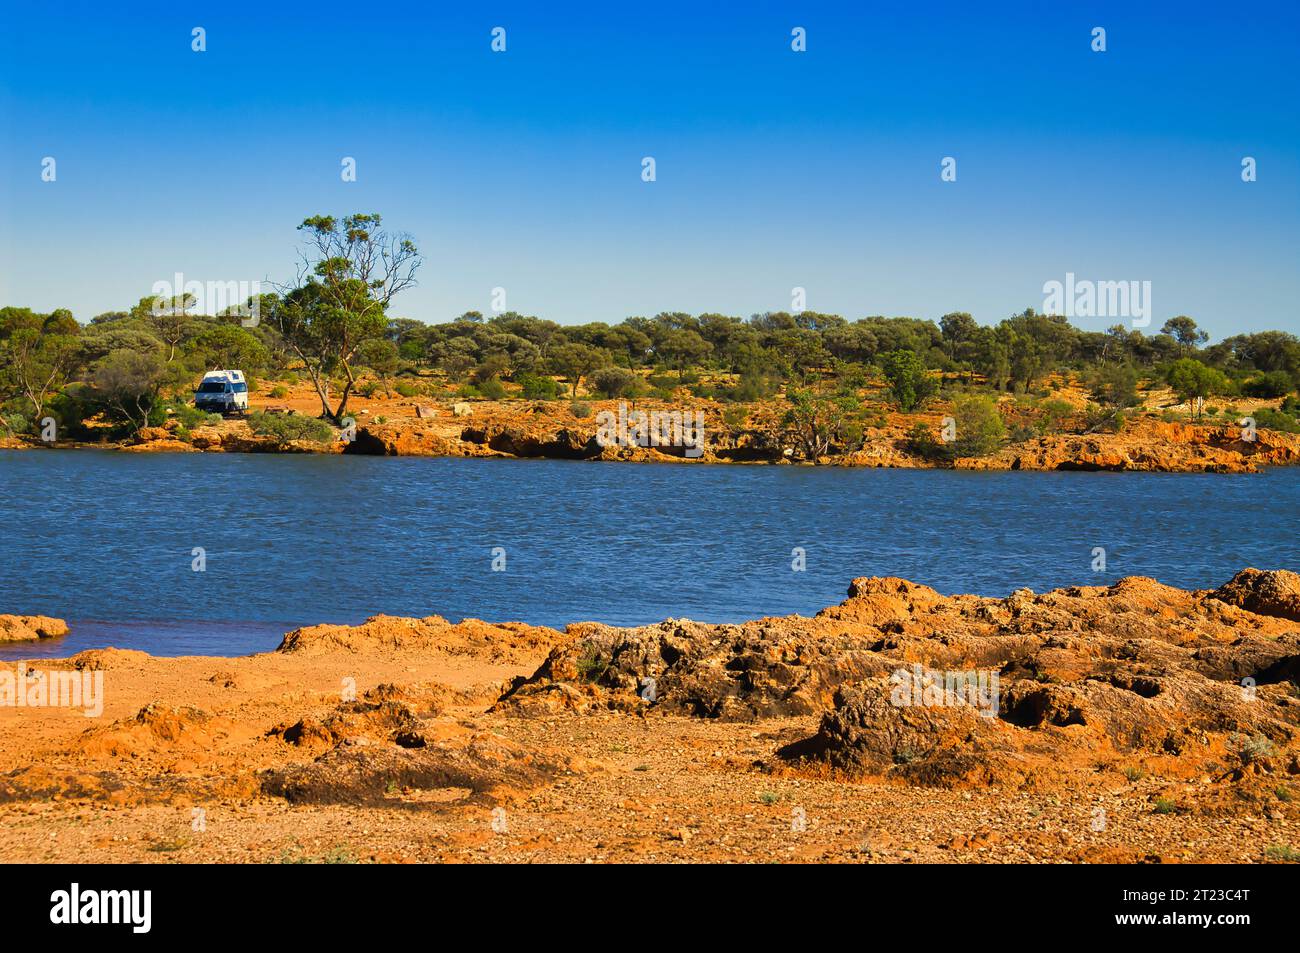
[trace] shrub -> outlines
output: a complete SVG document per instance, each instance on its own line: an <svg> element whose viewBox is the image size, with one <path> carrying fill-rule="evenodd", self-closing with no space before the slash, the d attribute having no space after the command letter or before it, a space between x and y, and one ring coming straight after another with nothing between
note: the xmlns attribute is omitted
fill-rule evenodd
<svg viewBox="0 0 1300 953"><path fill-rule="evenodd" d="M394 389L399 395L405 398L410 398L416 396L419 392L417 387L410 383L404 381L400 381L395 385Z"/></svg>
<svg viewBox="0 0 1300 953"><path fill-rule="evenodd" d="M282 399L288 397L290 392L288 388L282 385L276 385L269 391L269 396L274 399Z"/></svg>
<svg viewBox="0 0 1300 953"><path fill-rule="evenodd" d="M914 453L926 459L936 459L946 454L946 448L942 443L935 439L929 425L923 422L919 422L912 427L907 436L909 448Z"/></svg>
<svg viewBox="0 0 1300 953"><path fill-rule="evenodd" d="M170 407L174 412L173 416L179 426L190 430L199 426L220 424L222 420L221 415L200 410L191 404L178 401Z"/></svg>
<svg viewBox="0 0 1300 953"><path fill-rule="evenodd" d="M553 378L535 375L523 374L516 377L516 382L520 384L522 391L522 396L527 399L540 400L554 400L558 392L558 384Z"/></svg>
<svg viewBox="0 0 1300 953"><path fill-rule="evenodd" d="M1235 744L1237 754L1242 763L1246 765L1274 757L1278 754L1278 749L1272 741L1262 734L1257 734L1249 738L1234 736L1232 740Z"/></svg>
<svg viewBox="0 0 1300 953"><path fill-rule="evenodd" d="M0 419L3 423L3 426L13 433L16 434L26 433L31 427L31 422L24 414L15 412L4 414Z"/></svg>
<svg viewBox="0 0 1300 953"><path fill-rule="evenodd" d="M1300 433L1300 421L1289 415L1269 408L1261 407L1254 411L1252 415L1258 428L1291 433Z"/></svg>
<svg viewBox="0 0 1300 953"><path fill-rule="evenodd" d="M1091 379L1090 388L1094 396L1104 404L1122 409L1135 406L1140 402L1137 392L1137 372L1132 366L1117 364L1097 369Z"/></svg>
<svg viewBox="0 0 1300 953"><path fill-rule="evenodd" d="M86 384L78 383L68 386L47 403L47 412L58 421L58 433L61 438L65 436L89 436L89 430L84 426L84 421L94 416L100 409L93 389Z"/></svg>
<svg viewBox="0 0 1300 953"><path fill-rule="evenodd" d="M729 427L735 429L741 428L748 421L749 412L744 406L729 406L723 411L722 418L725 424Z"/></svg>
<svg viewBox="0 0 1300 953"><path fill-rule="evenodd" d="M779 389L780 383L779 377L773 372L768 372L747 370L741 374L739 381L726 395L727 399L737 402L751 402L770 397L775 395Z"/></svg>
<svg viewBox="0 0 1300 953"><path fill-rule="evenodd" d="M591 379L596 390L608 398L617 398L635 395L640 383L640 378L633 372L625 368L610 366L598 370L593 375Z"/></svg>
<svg viewBox="0 0 1300 953"><path fill-rule="evenodd" d="M1300 850L1294 848L1285 844L1274 844L1265 848L1264 854L1267 859L1285 862L1300 862Z"/></svg>
<svg viewBox="0 0 1300 953"><path fill-rule="evenodd" d="M580 419L585 418L591 415L591 406L585 402L575 401L569 407L570 412L576 417Z"/></svg>
<svg viewBox="0 0 1300 953"><path fill-rule="evenodd" d="M165 419L165 410L158 396L168 377L168 365L160 354L119 349L111 352L99 362L93 374L94 389L103 406L105 415L117 425L116 432L134 433L146 426L161 424Z"/></svg>
<svg viewBox="0 0 1300 953"><path fill-rule="evenodd" d="M509 360L504 354L491 354L485 360L474 368L470 377L471 382L481 387L487 381L492 378L498 378L509 370Z"/></svg>
<svg viewBox="0 0 1300 953"><path fill-rule="evenodd" d="M1006 436L1006 429L996 404L991 397L973 395L958 398L954 403L953 416L956 427L956 439L953 443L952 450L956 456L983 456L998 450Z"/></svg>
<svg viewBox="0 0 1300 953"><path fill-rule="evenodd" d="M1059 430L1063 422L1070 418L1074 412L1074 408L1069 402L1059 399L1052 399L1043 402L1039 408L1042 414L1041 423L1042 431L1046 433Z"/></svg>
<svg viewBox="0 0 1300 953"><path fill-rule="evenodd" d="M493 400L499 400L504 398L506 392L503 384L499 378L495 376L491 376L479 382L477 386L480 393L483 397Z"/></svg>
<svg viewBox="0 0 1300 953"><path fill-rule="evenodd" d="M935 378L930 375L921 359L912 350L900 349L884 355L883 370L892 398L904 412L913 410L937 392L939 384Z"/></svg>
<svg viewBox="0 0 1300 953"><path fill-rule="evenodd" d="M329 424L318 418L299 415L280 415L255 412L249 416L249 426L253 433L275 437L284 442L295 440L307 440L319 443L328 443L334 439L335 431Z"/></svg>
<svg viewBox="0 0 1300 953"><path fill-rule="evenodd" d="M1290 374L1284 371L1277 370L1264 373L1245 382L1242 386L1242 393L1248 397L1271 399L1285 396L1293 390L1294 384Z"/></svg>

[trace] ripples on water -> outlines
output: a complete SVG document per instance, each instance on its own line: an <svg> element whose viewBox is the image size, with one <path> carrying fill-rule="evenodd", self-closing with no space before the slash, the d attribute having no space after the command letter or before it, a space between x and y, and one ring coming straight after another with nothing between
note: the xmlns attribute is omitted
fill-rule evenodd
<svg viewBox="0 0 1300 953"><path fill-rule="evenodd" d="M1182 587L1215 587L1243 566L1297 569L1300 471L1280 468L1258 475L1062 473L985 473L760 466L648 465L545 461L220 454L141 455L88 451L0 451L0 612L40 613L69 619L73 635L42 645L0 647L0 656L61 655L110 644L162 654L237 654L272 649L285 629L301 624L360 621L370 614L469 616L555 625L586 619L635 625L677 616L720 622L815 610L839 601L854 576L897 575L952 592L1002 596L1015 589L1104 584L1125 575L1149 575ZM493 546L506 548L507 571L491 572ZM1107 572L1092 572L1093 547L1106 548ZM791 572L792 549L806 550L806 572ZM206 572L190 570L195 546L206 551Z"/></svg>

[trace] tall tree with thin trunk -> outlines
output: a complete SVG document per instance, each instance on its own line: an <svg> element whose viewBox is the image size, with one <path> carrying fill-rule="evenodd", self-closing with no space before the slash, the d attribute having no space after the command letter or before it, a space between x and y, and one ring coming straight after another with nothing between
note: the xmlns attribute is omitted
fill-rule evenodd
<svg viewBox="0 0 1300 953"><path fill-rule="evenodd" d="M387 327L386 309L397 294L415 284L415 273L422 260L411 238L384 231L379 214L356 213L338 220L330 216L316 216L305 220L299 227L307 236L295 282L286 287L271 311L270 322L279 330L290 350L302 361L322 404L322 417L340 424L356 382L352 364L363 343L382 337ZM344 386L336 407L330 408L329 379L342 375Z"/></svg>

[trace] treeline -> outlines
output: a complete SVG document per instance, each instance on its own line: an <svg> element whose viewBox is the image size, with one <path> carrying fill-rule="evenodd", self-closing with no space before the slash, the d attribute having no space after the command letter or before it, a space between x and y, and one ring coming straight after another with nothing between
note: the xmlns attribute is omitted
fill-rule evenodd
<svg viewBox="0 0 1300 953"><path fill-rule="evenodd" d="M486 317L477 311L434 325L390 316L393 297L412 285L421 258L410 238L385 232L379 215L360 213L343 217L313 216L298 226L304 237L298 276L284 287L218 315L197 314L195 299L144 297L126 310L101 313L83 324L62 308L44 315L22 307L0 307L0 421L12 433L38 433L44 421L55 419L64 435L76 436L84 421L96 417L121 430L135 430L173 414L196 423L188 392L204 369L241 368L253 378L301 375L310 380L320 400L322 419L342 421L352 394L397 379L442 374L468 395L544 398L593 392L614 397L653 391L667 397L685 385L694 395L745 404L784 392L796 415L810 408L819 415L831 399L841 415L873 381L885 380L889 400L901 410L916 409L939 390L941 379L995 392L1032 393L1051 375L1072 371L1086 382L1096 403L1120 411L1137 403L1140 378L1165 381L1199 412L1211 395L1283 397L1300 386L1300 339L1281 330L1235 335L1213 345L1191 317L1173 317L1152 335L1120 324L1100 332L1076 328L1065 318L1027 310L991 326L980 325L967 313L953 312L937 320L875 316L851 320L835 314L770 312L747 317L675 312L574 326L511 312Z"/></svg>
<svg viewBox="0 0 1300 953"><path fill-rule="evenodd" d="M1119 325L1101 333L1078 329L1063 318L1028 311L985 327L963 312L944 315L938 322L912 318L869 317L851 321L835 314L774 312L743 318L718 314L666 313L619 322L570 325L510 312L487 318L473 311L449 322L430 325L408 319L387 319L349 353L322 368L326 390L345 388L344 372L386 379L431 370L495 397L501 381L521 383L532 397L555 396L554 376L612 396L633 392L646 375L617 373L649 370L652 381L690 386L698 395L749 402L776 394L782 388L830 380L865 381L883 374L899 407L912 410L934 392L933 372L940 371L997 391L1030 392L1048 376L1072 369L1091 381L1101 401L1124 405L1140 376L1165 380L1190 400L1221 394L1280 398L1300 386L1300 339L1283 331L1235 335L1210 346L1192 318L1174 317L1153 335ZM240 325L240 317L189 314L190 300L159 303L146 296L129 309L96 315L83 327L66 309L43 314L19 307L0 308L0 410L9 430L31 429L46 414L77 421L95 411L142 426L168 390L186 391L206 368L239 367L258 377L276 377L303 362L274 319L283 302L266 294L259 304L264 319L251 328Z"/></svg>
<svg viewBox="0 0 1300 953"><path fill-rule="evenodd" d="M1288 333L1273 331L1234 336L1210 347L1193 319L1181 316L1172 319L1154 336L1119 325L1099 333L1074 328L1064 317L1037 314L1031 309L991 327L979 325L968 313L951 313L936 321L902 317L866 317L853 322L834 314L773 312L743 318L718 314L663 313L651 318L634 317L617 324L566 325L509 312L486 319L475 311L448 323L429 325L406 319L390 321L386 336L411 365L439 368L455 379L496 374L504 378L546 370L561 374L606 365L685 372L689 369L724 371L752 381L751 390L761 390L765 382L794 380L884 366L888 356L904 350L915 355L926 369L980 376L994 389L1027 392L1048 375L1067 369L1084 370L1120 365L1148 371L1182 358L1198 359L1235 380L1277 371L1287 375L1293 386L1300 381L1300 340Z"/></svg>

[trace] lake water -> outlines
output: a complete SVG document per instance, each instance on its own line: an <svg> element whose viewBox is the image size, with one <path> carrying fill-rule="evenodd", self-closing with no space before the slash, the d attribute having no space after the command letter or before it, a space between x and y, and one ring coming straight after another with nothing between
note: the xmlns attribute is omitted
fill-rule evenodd
<svg viewBox="0 0 1300 953"><path fill-rule="evenodd" d="M137 455L91 451L0 451L0 611L67 618L74 633L62 640L0 647L0 657L60 656L109 644L164 655L233 655L272 649L284 631L301 624L360 621L372 614L465 616L556 625L583 619L638 625L672 617L731 622L770 614L809 613L840 601L855 576L898 575L950 592L1004 595L1015 589L1102 584L1137 573L1184 587L1216 587L1243 566L1300 569L1300 469L1277 469L1253 476L1086 473L982 473L761 466L645 465L554 461L219 454ZM1106 548L1106 571L1093 572L1094 546ZM804 551L807 571L791 571L796 547ZM505 549L505 571L493 571L494 547ZM195 547L204 550L205 572L193 571Z"/></svg>

